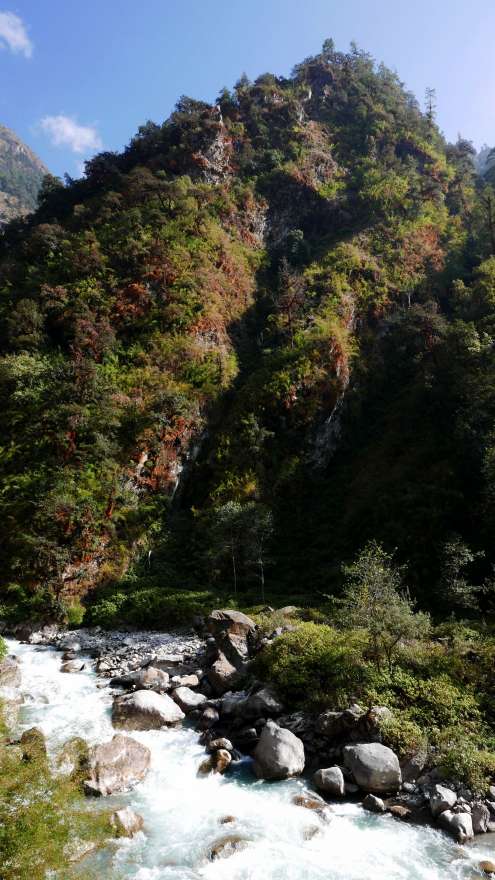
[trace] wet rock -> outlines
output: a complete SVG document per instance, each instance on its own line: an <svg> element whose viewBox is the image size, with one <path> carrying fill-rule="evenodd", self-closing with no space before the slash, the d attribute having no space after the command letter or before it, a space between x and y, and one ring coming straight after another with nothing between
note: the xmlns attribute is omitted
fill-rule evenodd
<svg viewBox="0 0 495 880"><path fill-rule="evenodd" d="M490 821L490 812L488 808L484 803L477 802L472 805L471 814L472 816L473 830L475 834L486 833L488 829L488 825Z"/></svg>
<svg viewBox="0 0 495 880"><path fill-rule="evenodd" d="M33 761L46 760L47 754L46 744L44 735L38 727L33 727L24 731L20 739L20 744L22 752L22 757L24 761Z"/></svg>
<svg viewBox="0 0 495 880"><path fill-rule="evenodd" d="M303 772L305 764L305 756L303 742L287 729L281 728L273 721L268 721L261 734L260 739L254 751L254 769L258 778L269 779L284 779L298 775Z"/></svg>
<svg viewBox="0 0 495 880"><path fill-rule="evenodd" d="M116 734L111 741L94 747L90 750L88 758L88 777L84 783L85 794L99 796L105 796L129 791L144 779L149 769L151 754L148 748L132 738L121 734Z"/></svg>
<svg viewBox="0 0 495 880"><path fill-rule="evenodd" d="M488 860L484 860L479 863L479 867L481 871L488 875L495 874L495 862Z"/></svg>
<svg viewBox="0 0 495 880"><path fill-rule="evenodd" d="M379 794L398 790L401 783L401 773L398 759L395 753L389 748L379 743L370 743L349 746L345 746L343 750L344 761L347 768L351 771L356 783L366 791Z"/></svg>
<svg viewBox="0 0 495 880"><path fill-rule="evenodd" d="M16 658L12 656L8 656L0 661L0 688L15 688L21 686L21 668Z"/></svg>
<svg viewBox="0 0 495 880"><path fill-rule="evenodd" d="M441 826L455 837L459 843L463 843L474 836L471 814L465 813L455 813L451 810L446 810L439 815L438 820Z"/></svg>
<svg viewBox="0 0 495 880"><path fill-rule="evenodd" d="M316 787L327 794L336 797L340 797L344 795L345 791L345 780L341 768L337 766L318 770L313 777L313 782Z"/></svg>
<svg viewBox="0 0 495 880"><path fill-rule="evenodd" d="M232 762L232 756L230 752L224 749L219 749L204 761L203 761L198 770L198 775L208 775L210 772L224 774Z"/></svg>
<svg viewBox="0 0 495 880"><path fill-rule="evenodd" d="M221 696L238 685L242 679L243 675L242 671L239 671L222 653L219 658L213 663L207 674L207 679L215 694Z"/></svg>
<svg viewBox="0 0 495 880"><path fill-rule="evenodd" d="M244 666L249 657L249 639L254 636L256 626L253 620L241 612L230 610L215 610L209 616L207 622L208 628L215 640L220 650L230 663L237 669L244 670Z"/></svg>
<svg viewBox="0 0 495 880"><path fill-rule="evenodd" d="M227 815L222 817L219 819L219 824L223 825L228 824L232 824L236 822L237 820L235 816L231 815Z"/></svg>
<svg viewBox="0 0 495 880"><path fill-rule="evenodd" d="M112 826L115 830L117 837L132 837L144 828L144 822L143 817L134 812L130 807L127 807L116 811L111 816L110 821Z"/></svg>
<svg viewBox="0 0 495 880"><path fill-rule="evenodd" d="M66 673L71 674L80 672L84 669L85 665L83 662L76 660L70 660L62 663L60 670L62 673Z"/></svg>
<svg viewBox="0 0 495 880"><path fill-rule="evenodd" d="M89 749L88 745L84 739L79 737L72 737L64 743L57 757L57 768L62 774L72 776L77 774L87 767L89 754Z"/></svg>
<svg viewBox="0 0 495 880"><path fill-rule="evenodd" d="M221 858L227 858L244 849L249 845L249 840L238 835L229 835L217 841L210 849L208 855L209 860L214 861Z"/></svg>
<svg viewBox="0 0 495 880"><path fill-rule="evenodd" d="M360 790L358 785L355 784L346 780L345 783L345 795L352 797L358 794Z"/></svg>
<svg viewBox="0 0 495 880"><path fill-rule="evenodd" d="M226 738L217 738L209 742L207 746L207 750L212 753L220 749L232 752L234 748L230 740Z"/></svg>
<svg viewBox="0 0 495 880"><path fill-rule="evenodd" d="M388 807L388 811L394 816L402 820L406 820L410 817L412 813L412 809L404 805L398 804L393 804Z"/></svg>
<svg viewBox="0 0 495 880"><path fill-rule="evenodd" d="M363 808L370 812L377 813L384 813L386 809L384 801L380 798L372 794L367 794L362 803Z"/></svg>
<svg viewBox="0 0 495 880"><path fill-rule="evenodd" d="M304 792L300 795L296 795L291 799L294 805L314 812L322 820L327 823L331 821L331 813L330 809L324 800L320 797L312 792Z"/></svg>
<svg viewBox="0 0 495 880"><path fill-rule="evenodd" d="M165 692L169 689L170 683L170 676L165 672L155 667L151 666L123 676L114 677L110 682L111 687L123 687L129 690L152 690L161 693Z"/></svg>
<svg viewBox="0 0 495 880"><path fill-rule="evenodd" d="M453 808L457 801L457 794L444 786L437 784L434 787L430 800L430 810L434 818L436 818L442 813Z"/></svg>
<svg viewBox="0 0 495 880"><path fill-rule="evenodd" d="M179 705L166 694L160 694L147 690L141 690L133 693L115 698L112 709L112 722L114 726L131 730L141 730L158 729L165 726L174 726L181 722L185 716Z"/></svg>
<svg viewBox="0 0 495 880"><path fill-rule="evenodd" d="M207 702L207 698L202 694L195 692L188 687L182 686L175 689L172 693L172 699L179 705L183 712L187 713L192 710L202 706Z"/></svg>

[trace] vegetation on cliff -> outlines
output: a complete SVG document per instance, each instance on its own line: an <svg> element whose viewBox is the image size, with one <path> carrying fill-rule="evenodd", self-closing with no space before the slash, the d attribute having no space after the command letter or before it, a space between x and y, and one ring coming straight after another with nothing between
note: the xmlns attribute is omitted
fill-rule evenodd
<svg viewBox="0 0 495 880"><path fill-rule="evenodd" d="M47 177L35 215L7 226L0 241L0 397L4 426L1 452L2 614L10 619L35 615L114 624L120 620L164 626L186 609L211 605L211 595L246 604L288 594L315 605L343 589L342 567L371 539L407 567L411 597L433 614L487 612L492 575L495 474L493 462L495 274L491 183L476 177L470 143L446 144L435 123L394 75L355 47L342 54L327 40L320 55L301 62L288 79L265 74L252 83L243 77L211 105L183 97L165 124L146 123L121 154L103 153L87 163L85 178L63 184Z"/></svg>

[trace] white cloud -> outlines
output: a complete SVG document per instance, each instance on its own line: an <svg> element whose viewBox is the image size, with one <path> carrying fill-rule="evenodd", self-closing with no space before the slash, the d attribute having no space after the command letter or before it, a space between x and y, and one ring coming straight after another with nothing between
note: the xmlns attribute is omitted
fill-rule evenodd
<svg viewBox="0 0 495 880"><path fill-rule="evenodd" d="M4 49L8 48L14 53L19 53L24 55L25 57L30 58L33 51L33 45L27 33L26 28L21 18L12 12L5 11L0 13L0 48Z"/></svg>
<svg viewBox="0 0 495 880"><path fill-rule="evenodd" d="M82 154L101 149L102 145L101 139L95 127L91 125L86 126L78 124L74 119L63 114L54 116L46 116L41 120L40 125L43 131L49 136L53 146L67 147L75 153Z"/></svg>

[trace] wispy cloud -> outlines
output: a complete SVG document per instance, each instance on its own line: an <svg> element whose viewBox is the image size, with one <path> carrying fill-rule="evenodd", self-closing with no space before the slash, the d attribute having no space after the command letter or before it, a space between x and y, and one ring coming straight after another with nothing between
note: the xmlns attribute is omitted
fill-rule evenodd
<svg viewBox="0 0 495 880"><path fill-rule="evenodd" d="M45 116L40 122L41 129L49 136L53 146L67 147L75 153L82 154L101 149L102 145L101 139L95 126L91 125L80 125L71 117L62 114L54 116Z"/></svg>
<svg viewBox="0 0 495 880"><path fill-rule="evenodd" d="M33 51L33 44L28 35L24 23L21 18L12 12L6 11L0 11L0 48L9 50L17 54L22 54L29 59Z"/></svg>

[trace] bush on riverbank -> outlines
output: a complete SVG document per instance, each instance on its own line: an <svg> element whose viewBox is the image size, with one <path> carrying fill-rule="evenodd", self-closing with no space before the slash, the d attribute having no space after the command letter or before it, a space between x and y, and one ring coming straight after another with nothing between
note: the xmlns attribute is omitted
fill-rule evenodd
<svg viewBox="0 0 495 880"><path fill-rule="evenodd" d="M451 632L459 637L454 656L451 640L416 640L399 646L392 666L377 668L368 653L369 640L363 629L338 629L325 624L303 623L294 631L286 632L272 642L256 659L254 669L256 675L274 686L291 710L300 709L316 712L326 709L341 710L357 700L365 709L373 705L384 705L393 711L393 720L383 723L382 738L402 757L407 757L429 744L429 762L442 768L446 776L461 780L476 790L482 790L495 774L495 733L492 704L485 698L489 690L487 657L492 657L495 643L492 637L471 632L470 640L462 639L463 626ZM476 635L477 651L471 649Z"/></svg>

